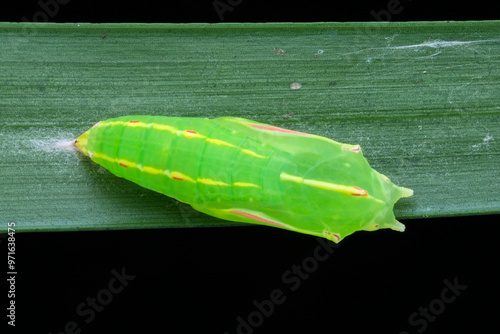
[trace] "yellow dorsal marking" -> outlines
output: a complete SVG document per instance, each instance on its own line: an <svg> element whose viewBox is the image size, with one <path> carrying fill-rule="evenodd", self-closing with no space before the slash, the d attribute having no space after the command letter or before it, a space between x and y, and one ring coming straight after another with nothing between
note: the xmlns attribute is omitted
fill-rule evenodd
<svg viewBox="0 0 500 334"><path fill-rule="evenodd" d="M147 123L136 121L130 120L132 121L116 121L102 122L98 123L93 127L103 127L119 125L130 127L140 127L144 128L151 127L158 130L165 131L192 139L205 139L209 143L221 146L229 147L237 149L243 153L261 159L266 157L257 153L247 149L242 149L235 145L222 140L207 137L194 131L186 130L179 130L169 125L153 123Z"/></svg>
<svg viewBox="0 0 500 334"><path fill-rule="evenodd" d="M342 185L321 181L306 179L301 177L295 176L285 173L280 173L280 179L285 181L289 181L310 186L317 188L336 192L353 196L357 196L372 199L383 204L384 202L368 194L366 190L355 187Z"/></svg>
<svg viewBox="0 0 500 334"><path fill-rule="evenodd" d="M366 191L363 191L358 188L354 187L335 184L326 182L306 179L302 182L306 185L308 185L321 189L334 191L350 195L365 196L367 195Z"/></svg>
<svg viewBox="0 0 500 334"><path fill-rule="evenodd" d="M130 127L140 127L144 128L151 127L158 130L167 131L174 134L178 131L177 129L169 125L153 123L146 123L138 121L137 122L133 121L110 121L108 122L101 122L97 123L94 127L103 127L120 125Z"/></svg>
<svg viewBox="0 0 500 334"><path fill-rule="evenodd" d="M146 166L140 166L139 170L140 169L143 172L149 174L157 175L164 174L165 172L164 170L152 167Z"/></svg>
<svg viewBox="0 0 500 334"><path fill-rule="evenodd" d="M254 157L263 159L267 157L258 154L250 150L245 149L241 149L241 152L246 153L244 154L250 155Z"/></svg>
<svg viewBox="0 0 500 334"><path fill-rule="evenodd" d="M280 173L280 179L282 180L289 181L310 186L321 189L333 191L351 195L353 191L357 191L357 188L321 181L306 179L301 177L295 176L285 173Z"/></svg>
<svg viewBox="0 0 500 334"><path fill-rule="evenodd" d="M152 123L151 123L153 128L158 130L167 131L172 133L176 133L177 130L174 127L167 125Z"/></svg>
<svg viewBox="0 0 500 334"><path fill-rule="evenodd" d="M242 149L235 145L222 140L210 138L207 138L206 141L213 144L223 146L239 149L242 153L255 157L260 158L265 158L265 156L260 155L250 150L246 149Z"/></svg>
<svg viewBox="0 0 500 334"><path fill-rule="evenodd" d="M150 174L164 174L165 172L164 170L152 167L147 166L143 166L134 162L128 160L122 159L115 159L100 153L91 153L92 159L98 159L108 161L114 163L116 163L124 167L131 168L136 168L142 171L143 172Z"/></svg>
<svg viewBox="0 0 500 334"><path fill-rule="evenodd" d="M232 186L243 187L251 187L260 188L260 186L256 184L244 182L236 182L232 184L234 185Z"/></svg>
<svg viewBox="0 0 500 334"><path fill-rule="evenodd" d="M300 177L290 175L285 173L281 173L280 175L280 179L283 180L291 181L297 183L303 183L304 179Z"/></svg>
<svg viewBox="0 0 500 334"><path fill-rule="evenodd" d="M122 166L125 167L138 168L138 165L134 162L123 159L115 159L116 163L117 163ZM110 161L112 160L111 158Z"/></svg>
<svg viewBox="0 0 500 334"><path fill-rule="evenodd" d="M92 158L92 159L96 159L103 160L118 164L125 168L134 168L138 169L143 172L148 174L159 175L163 174L174 180L187 181L193 183L199 183L207 185L216 186L229 186L229 184L224 182L208 178L197 178L196 180L178 171L173 171L165 170L158 168L148 166L144 166L128 160L122 159L118 159L112 158L101 153L91 153L89 152ZM234 182L232 186L239 187L253 187L260 188L260 186L252 183L244 182Z"/></svg>
<svg viewBox="0 0 500 334"><path fill-rule="evenodd" d="M176 131L178 135L182 135L187 138L193 138L202 139L206 138L206 136L198 134L198 133L193 131L187 130L181 131L183 130Z"/></svg>
<svg viewBox="0 0 500 334"><path fill-rule="evenodd" d="M99 159L112 162L114 163L118 163L117 159L113 158L111 158L103 154L99 153L89 152L89 157L90 155L92 159Z"/></svg>
<svg viewBox="0 0 500 334"><path fill-rule="evenodd" d="M209 143L215 144L216 145L229 147L233 148L237 148L237 146L222 140L212 138L208 138L205 140Z"/></svg>
<svg viewBox="0 0 500 334"><path fill-rule="evenodd" d="M106 122L99 122L94 125L93 128L97 128L110 126L121 125L125 123L126 122L120 121L110 121Z"/></svg>
<svg viewBox="0 0 500 334"><path fill-rule="evenodd" d="M166 175L172 179L177 180L183 181L187 181L192 183L196 183L196 181L192 178L180 172L176 171L170 171L166 170L165 172L165 176Z"/></svg>
<svg viewBox="0 0 500 334"><path fill-rule="evenodd" d="M199 178L198 177L197 182L207 185L222 186L228 186L230 185L224 182L211 179L207 178Z"/></svg>

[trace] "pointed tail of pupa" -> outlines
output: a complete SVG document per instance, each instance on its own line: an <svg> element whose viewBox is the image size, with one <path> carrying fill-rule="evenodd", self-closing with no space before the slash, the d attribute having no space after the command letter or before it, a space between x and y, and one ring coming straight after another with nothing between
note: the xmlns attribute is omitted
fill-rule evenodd
<svg viewBox="0 0 500 334"><path fill-rule="evenodd" d="M391 223L387 224L386 227L396 231L403 232L405 231L405 225L394 219ZM411 189L403 187L398 187L399 191L400 191L399 198L403 198L412 196L415 192Z"/></svg>
<svg viewBox="0 0 500 334"><path fill-rule="evenodd" d="M405 225L396 220L395 219L392 223L387 225L387 227L391 229L396 231L403 232L405 231Z"/></svg>
<svg viewBox="0 0 500 334"><path fill-rule="evenodd" d="M414 193L415 192L411 189L403 187L399 187L399 188L401 191L401 198L409 197L413 195Z"/></svg>

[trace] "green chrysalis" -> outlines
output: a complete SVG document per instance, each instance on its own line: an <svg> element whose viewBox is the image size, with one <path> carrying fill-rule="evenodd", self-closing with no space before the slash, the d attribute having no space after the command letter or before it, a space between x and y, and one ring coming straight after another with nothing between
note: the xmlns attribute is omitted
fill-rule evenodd
<svg viewBox="0 0 500 334"><path fill-rule="evenodd" d="M95 162L118 176L191 205L196 210L226 220L267 225L322 237L337 242L358 230L377 230L381 228L389 228L404 232L404 225L396 220L393 213L393 205L399 198L412 196L413 190L394 185L388 178L371 168L357 145L342 144L320 136L284 129L240 118L226 117L212 119L152 116L125 116L99 122L75 141L75 145Z"/></svg>

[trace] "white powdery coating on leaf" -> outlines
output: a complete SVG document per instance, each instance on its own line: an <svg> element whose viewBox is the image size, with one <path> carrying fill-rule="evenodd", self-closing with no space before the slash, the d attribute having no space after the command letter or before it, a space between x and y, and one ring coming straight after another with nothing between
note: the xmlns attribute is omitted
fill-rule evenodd
<svg viewBox="0 0 500 334"><path fill-rule="evenodd" d="M49 153L52 153L56 151L65 150L73 150L77 147L74 144L74 139L68 141L66 137L62 140L58 138L49 138L45 139L29 139L30 147L34 150L41 151Z"/></svg>
<svg viewBox="0 0 500 334"><path fill-rule="evenodd" d="M70 132L47 128L37 128L32 127L21 129L8 129L0 133L0 149L5 157L18 157L25 156L35 158L40 154L51 153L54 155L61 153L66 156L69 151L76 151L76 147L72 145L75 139L75 134Z"/></svg>
<svg viewBox="0 0 500 334"><path fill-rule="evenodd" d="M73 140L69 141L62 141L55 143L55 147L63 149L73 149L77 146L75 146L75 141Z"/></svg>
<svg viewBox="0 0 500 334"><path fill-rule="evenodd" d="M56 164L72 164L77 163L74 158L77 153L77 148L72 144L76 138L74 133L67 131L51 128L35 128L31 127L29 128L14 130L5 133L6 147L3 148L3 154L7 160L18 161L33 161L38 162L47 161L51 161Z"/></svg>

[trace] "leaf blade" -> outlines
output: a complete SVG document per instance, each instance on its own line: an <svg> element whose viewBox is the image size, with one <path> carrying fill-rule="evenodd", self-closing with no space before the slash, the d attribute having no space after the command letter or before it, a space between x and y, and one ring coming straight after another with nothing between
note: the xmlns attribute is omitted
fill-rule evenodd
<svg viewBox="0 0 500 334"><path fill-rule="evenodd" d="M499 42L496 36L500 23L496 21L463 22L257 24L0 24L0 70L5 75L0 90L2 117L0 128L0 220L17 222L19 231L82 230L233 225L196 212L188 206L114 177L74 151L54 147L56 143L74 139L99 120L127 114L144 114L199 117L235 116L248 118L299 131L313 133L351 144L360 144L371 165L398 184L415 190L415 195L398 203L394 209L398 218L415 218L500 213L500 151ZM301 83L301 89L291 89L290 84Z"/></svg>

